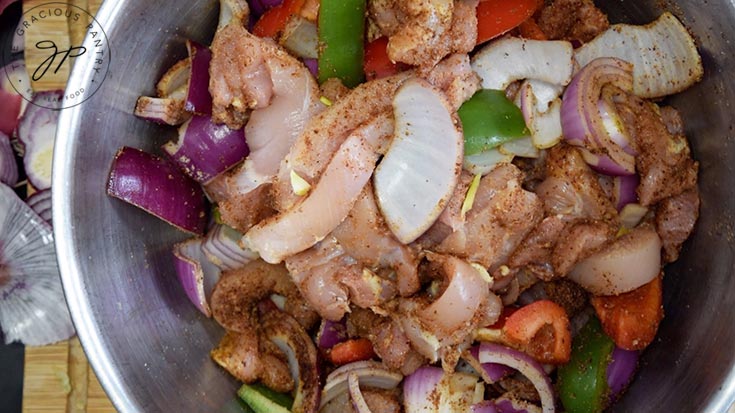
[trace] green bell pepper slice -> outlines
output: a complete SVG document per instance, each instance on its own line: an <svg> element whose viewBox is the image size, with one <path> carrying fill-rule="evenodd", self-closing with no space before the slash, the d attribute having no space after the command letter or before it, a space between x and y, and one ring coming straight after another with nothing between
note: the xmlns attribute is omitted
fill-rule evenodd
<svg viewBox="0 0 735 413"><path fill-rule="evenodd" d="M570 362L560 367L558 371L558 388L561 401L567 413L598 413L603 411L607 406L609 399L609 387L607 381L607 368L610 363L615 344L603 331L599 319L592 317L573 340L571 357Z"/></svg>
<svg viewBox="0 0 735 413"><path fill-rule="evenodd" d="M243 384L238 391L238 395L245 404L249 410L245 409L246 413L252 412L259 413L282 413L290 412L294 401L289 395L279 393L259 383L253 384Z"/></svg>
<svg viewBox="0 0 735 413"><path fill-rule="evenodd" d="M520 110L505 96L505 92L498 90L482 89L460 107L458 113L464 131L465 147L465 155L471 155L487 151L497 147L504 143L526 136L530 134Z"/></svg>
<svg viewBox="0 0 735 413"><path fill-rule="evenodd" d="M339 78L347 87L354 87L363 82L365 77L363 68L366 0L321 0L318 21L319 54L318 65L319 82L322 83L330 78Z"/></svg>

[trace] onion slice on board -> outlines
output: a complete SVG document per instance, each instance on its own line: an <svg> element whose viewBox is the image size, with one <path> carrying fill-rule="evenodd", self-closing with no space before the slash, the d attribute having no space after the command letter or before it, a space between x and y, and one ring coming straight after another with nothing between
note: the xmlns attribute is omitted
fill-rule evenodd
<svg viewBox="0 0 735 413"><path fill-rule="evenodd" d="M376 199L387 224L398 240L405 244L411 243L427 230L436 220L444 209L456 186L461 169L464 144L462 133L458 126L459 122L454 115L446 98L441 92L423 80L409 79L397 90L393 103L395 122L395 128L393 140L374 174L374 183Z"/></svg>
<svg viewBox="0 0 735 413"><path fill-rule="evenodd" d="M67 339L74 334L74 330L63 293L54 246L53 236L50 227L21 200L10 187L0 183L0 325L4 333L6 343L20 341L27 345L44 345Z"/></svg>
<svg viewBox="0 0 735 413"><path fill-rule="evenodd" d="M704 72L701 57L698 52L694 40L680 21L669 12L665 12L656 21L644 26L621 24L614 25L590 42L575 51L575 56L578 63L583 66L600 57L613 57L630 62L633 66L633 93L644 98L657 98L681 92L700 80Z"/></svg>
<svg viewBox="0 0 735 413"><path fill-rule="evenodd" d="M17 183L19 175L18 174L18 168L14 151L11 145L9 137L0 130L0 182L8 185L13 186Z"/></svg>
<svg viewBox="0 0 735 413"><path fill-rule="evenodd" d="M538 392L544 413L553 413L555 410L554 394L551 382L542 365L526 354L521 352L501 345L490 343L481 343L478 358L481 363L496 363L506 365L518 371L531 381Z"/></svg>
<svg viewBox="0 0 735 413"><path fill-rule="evenodd" d="M168 142L161 147L181 169L189 176L201 184L205 185L220 174L242 161L249 153L243 129L233 130L223 124L219 125L213 123L210 116L200 116L194 115L179 128L179 137L177 142Z"/></svg>
<svg viewBox="0 0 735 413"><path fill-rule="evenodd" d="M202 238L194 238L175 245L173 250L174 260L174 266L181 284L187 296L195 307L207 317L211 317L211 311L208 302L208 298L221 274L220 270L213 264L207 260L202 251Z"/></svg>
<svg viewBox="0 0 735 413"><path fill-rule="evenodd" d="M573 60L573 48L571 43L566 41L544 41L524 39L513 37L506 37L491 43L480 50L472 59L472 69L482 78L482 85L483 89L503 90L516 80L529 79L541 80L548 83L560 85L567 85L572 77L574 67Z"/></svg>
<svg viewBox="0 0 735 413"><path fill-rule="evenodd" d="M609 245L598 252L576 264L567 277L595 295L617 295L631 291L649 282L659 275L661 268L661 252L662 242L656 231L650 228L638 227L618 238Z"/></svg>
<svg viewBox="0 0 735 413"><path fill-rule="evenodd" d="M52 205L51 190L48 189L35 192L26 199L26 204L30 206L40 217L50 225L52 225Z"/></svg>
<svg viewBox="0 0 735 413"><path fill-rule="evenodd" d="M204 233L207 221L207 206L204 193L200 185L184 174L174 165L162 158L131 147L122 147L116 154L110 171L107 188L108 195L122 200L138 207L185 231L200 235Z"/></svg>
<svg viewBox="0 0 735 413"><path fill-rule="evenodd" d="M43 190L51 187L51 178L53 153L59 110L50 108L58 108L63 100L63 90L38 92L34 96L32 102L25 111L18 126L18 138L24 147L23 161L26 173L31 184L38 190Z"/></svg>

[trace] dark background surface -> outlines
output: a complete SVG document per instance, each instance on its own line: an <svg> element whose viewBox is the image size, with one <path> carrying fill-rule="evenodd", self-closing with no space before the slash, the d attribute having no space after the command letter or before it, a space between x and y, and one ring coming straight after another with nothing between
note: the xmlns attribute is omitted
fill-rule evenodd
<svg viewBox="0 0 735 413"><path fill-rule="evenodd" d="M23 373L24 357L24 347L20 344L5 345L3 336L0 330L0 413L20 413L22 404ZM21 2L18 1L7 8L0 17L0 48L2 52L2 58L0 62L9 62L10 48L13 31L20 17L22 8ZM5 76L4 72L0 75Z"/></svg>

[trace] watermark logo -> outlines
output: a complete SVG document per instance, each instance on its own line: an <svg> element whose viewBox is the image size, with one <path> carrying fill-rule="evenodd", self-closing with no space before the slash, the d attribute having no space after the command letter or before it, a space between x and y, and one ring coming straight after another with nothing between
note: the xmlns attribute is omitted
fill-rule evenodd
<svg viewBox="0 0 735 413"><path fill-rule="evenodd" d="M58 2L49 2L25 11L16 30L16 35L22 37L26 46L25 55L26 68L31 85L9 78L9 74L6 70L9 82L23 98L33 104L51 109L60 109L69 108L80 104L92 97L102 84L108 72L110 63L110 48L105 32L95 18L87 11L75 5ZM41 89L54 88L50 85L66 85L66 89L56 102L45 100L32 100L31 83ZM73 67L83 70L87 75L84 82L86 87L65 82ZM68 28L67 32L60 35L58 31L60 27Z"/></svg>

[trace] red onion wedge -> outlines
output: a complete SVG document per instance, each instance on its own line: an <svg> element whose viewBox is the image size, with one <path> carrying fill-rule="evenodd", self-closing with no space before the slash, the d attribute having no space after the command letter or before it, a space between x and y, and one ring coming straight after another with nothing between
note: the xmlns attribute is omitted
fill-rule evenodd
<svg viewBox="0 0 735 413"><path fill-rule="evenodd" d="M249 153L243 129L231 130L225 124L220 125L214 124L210 116L199 116L195 115L179 128L179 137L178 142L168 142L161 147L184 172L198 182L205 185L220 174L242 161Z"/></svg>
<svg viewBox="0 0 735 413"><path fill-rule="evenodd" d="M557 98L559 95L553 96L554 85L536 81L527 81L523 83L519 92L520 98L520 107L522 112L527 126L531 133L533 145L537 148L542 149L550 148L562 140L561 109L561 100ZM536 95L537 90L541 96Z"/></svg>
<svg viewBox="0 0 735 413"><path fill-rule="evenodd" d="M636 227L626 234L621 236L598 252L578 263L566 276L594 295L617 295L631 291L649 282L659 275L661 267L661 252L662 242L655 230L647 227Z"/></svg>
<svg viewBox="0 0 735 413"><path fill-rule="evenodd" d="M207 222L207 205L201 186L184 174L174 165L162 158L131 147L122 147L116 154L110 171L107 189L108 195L122 200L138 207L185 231L199 235L203 235Z"/></svg>
<svg viewBox="0 0 735 413"><path fill-rule="evenodd" d="M337 344L346 340L348 336L347 333L347 329L345 319L337 322L325 319L324 318L321 322L316 341L319 349L326 350L330 349Z"/></svg>
<svg viewBox="0 0 735 413"><path fill-rule="evenodd" d="M156 93L159 98L176 98L181 99L185 98L189 79L191 71L191 61L188 57L179 61L169 68L159 80L156 85Z"/></svg>
<svg viewBox="0 0 735 413"><path fill-rule="evenodd" d="M349 375L353 375L357 376L359 384L366 386L384 389L392 389L397 387L403 378L401 374L387 370L383 364L372 360L354 362L340 367L330 373L323 388L321 396L321 407L323 407L346 392L348 392L349 382Z"/></svg>
<svg viewBox="0 0 735 413"><path fill-rule="evenodd" d="M318 60L316 59L306 58L302 60L304 64L308 69L313 76L316 77L318 76Z"/></svg>
<svg viewBox="0 0 735 413"><path fill-rule="evenodd" d="M142 96L138 98L134 112L135 116L152 122L174 126L182 124L191 117L190 113L186 111L184 107L185 103L183 99L170 97L164 98L158 98Z"/></svg>
<svg viewBox="0 0 735 413"><path fill-rule="evenodd" d="M691 35L678 19L668 12L664 12L656 21L644 26L621 24L614 25L590 42L575 51L576 62L583 66L600 57L613 57L630 62L633 66L633 93L644 98L654 98L666 96L683 91L701 79L704 72L701 58Z"/></svg>
<svg viewBox="0 0 735 413"><path fill-rule="evenodd" d="M211 312L207 297L209 296L221 274L220 270L214 265L207 260L202 251L202 238L194 238L189 240L175 245L173 250L174 260L174 266L181 284L187 296L197 309L203 313L206 317L211 317Z"/></svg>
<svg viewBox="0 0 735 413"><path fill-rule="evenodd" d="M639 352L626 350L616 346L611 355L611 361L607 368L606 376L608 385L610 389L610 398L612 402L619 396L631 381L636 370L639 356Z"/></svg>
<svg viewBox="0 0 735 413"><path fill-rule="evenodd" d="M551 382L542 365L526 354L510 348L501 345L490 343L481 343L478 358L481 363L497 363L506 365L518 371L531 381L538 392L541 402L543 413L553 413L555 410L555 401Z"/></svg>
<svg viewBox="0 0 735 413"><path fill-rule="evenodd" d="M35 103L28 106L18 126L18 139L23 144L25 151L23 157L25 170L29 181L37 190L43 190L51 187L51 171L56 130L59 111L50 107L59 107L63 98L63 90L39 92L35 94L31 102Z"/></svg>
<svg viewBox="0 0 735 413"><path fill-rule="evenodd" d="M252 261L258 258L257 254L240 246L239 242L242 237L241 233L225 225L215 224L208 232L205 240L202 245L202 249L209 261L223 270L230 270L240 268Z"/></svg>
<svg viewBox="0 0 735 413"><path fill-rule="evenodd" d="M67 339L75 333L66 304L57 265L53 236L50 227L21 200L10 187L0 183L0 325L3 329L6 344L17 341L30 345L44 345Z"/></svg>
<svg viewBox="0 0 735 413"><path fill-rule="evenodd" d="M389 227L399 241L405 244L411 243L426 231L437 219L448 202L458 181L464 146L463 135L457 126L458 122L445 96L424 80L412 79L407 81L397 90L393 103L395 122L394 137L386 153L374 174L374 188L379 207Z"/></svg>
<svg viewBox="0 0 735 413"><path fill-rule="evenodd" d="M472 405L470 409L470 413L500 413L496 407L494 402L489 400L485 400L485 401Z"/></svg>
<svg viewBox="0 0 735 413"><path fill-rule="evenodd" d="M283 0L249 0L250 10L255 17L259 17L267 11L274 7L275 7L283 3Z"/></svg>
<svg viewBox="0 0 735 413"><path fill-rule="evenodd" d="M630 175L635 173L635 159L629 148L620 145L621 141L609 132L600 105L603 86L611 85L625 91L631 91L633 82L632 65L622 60L611 58L601 58L591 62L576 74L564 93L561 110L561 122L563 134L568 143L582 147L585 160L597 171L611 175ZM606 106L602 107L607 110L613 110Z"/></svg>
<svg viewBox="0 0 735 413"><path fill-rule="evenodd" d="M429 413L462 412L470 411L470 407L473 403L475 387L479 379L473 375L457 372L448 374L438 367L425 366L418 369L404 380L403 387L404 407L406 413Z"/></svg>
<svg viewBox="0 0 735 413"><path fill-rule="evenodd" d="M358 376L353 372L348 374L348 388L353 407L357 413L372 413L364 398L360 389Z"/></svg>
<svg viewBox="0 0 735 413"><path fill-rule="evenodd" d="M4 183L10 186L14 186L18 180L18 168L14 151L10 142L10 138L4 133L0 131L0 182Z"/></svg>
<svg viewBox="0 0 735 413"><path fill-rule="evenodd" d="M197 115L211 115L212 111L212 98L209 91L209 68L212 55L210 49L198 43L188 39L186 43L191 63L191 70L188 83L187 97L185 103L185 110L193 113Z"/></svg>
<svg viewBox="0 0 735 413"><path fill-rule="evenodd" d="M301 58L310 58L314 59L318 58L318 39L316 23L308 20L298 15L293 15L284 29L283 34L279 39L279 43L290 52L294 55Z"/></svg>
<svg viewBox="0 0 735 413"><path fill-rule="evenodd" d="M558 85L565 85L569 83L573 73L573 48L570 42L562 41L545 41L531 40L512 37L506 37L491 43L480 50L472 59L472 69L482 78L482 85L483 89L503 90L516 80L529 79L535 79Z"/></svg>
<svg viewBox="0 0 735 413"><path fill-rule="evenodd" d="M34 192L34 193L26 199L26 202L36 214L50 225L52 225L52 205L51 190L49 189Z"/></svg>
<svg viewBox="0 0 735 413"><path fill-rule="evenodd" d="M257 16L261 15L263 12L256 8L256 3L260 2L257 0L252 0L249 2L246 0L220 0L220 6L218 27L217 30L222 28L231 23L243 26L247 23L248 17L251 11Z"/></svg>
<svg viewBox="0 0 735 413"><path fill-rule="evenodd" d="M33 91L30 85L30 80L23 60L17 60L9 63L0 70L0 102L3 109L0 112L0 132L4 133L10 136L14 132L27 105L27 101L31 100L33 96Z"/></svg>
<svg viewBox="0 0 735 413"><path fill-rule="evenodd" d="M619 212L622 211L625 206L629 204L638 202L637 189L640 182L640 179L638 175L629 175L625 176L616 176L613 181L613 198L616 208Z"/></svg>
<svg viewBox="0 0 735 413"><path fill-rule="evenodd" d="M481 376L487 383L492 384L497 382L506 377L514 371L512 368L506 365L497 363L480 363L479 360L480 345L469 348L469 353L473 360L470 364L475 364L475 362L480 365L482 369Z"/></svg>
<svg viewBox="0 0 735 413"><path fill-rule="evenodd" d="M503 163L508 163L512 161L514 157L512 154L502 153L497 149L492 149L476 154L465 156L463 160L463 168L475 175L479 174L484 176L488 174L498 166Z"/></svg>

